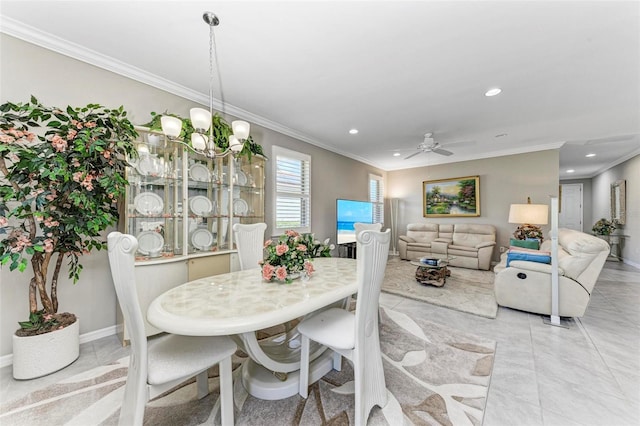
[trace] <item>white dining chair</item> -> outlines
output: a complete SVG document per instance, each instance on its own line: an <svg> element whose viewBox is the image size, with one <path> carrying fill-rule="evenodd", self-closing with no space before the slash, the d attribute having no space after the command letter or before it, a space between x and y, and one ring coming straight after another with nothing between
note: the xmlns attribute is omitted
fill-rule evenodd
<svg viewBox="0 0 640 426"><path fill-rule="evenodd" d="M382 223L375 223L371 224L355 222L354 225L356 236L360 234L363 231L367 230L380 231L382 227Z"/></svg>
<svg viewBox="0 0 640 426"><path fill-rule="evenodd" d="M207 369L219 363L221 421L222 425L230 425L234 424L231 359L237 348L236 344L228 337L195 337L170 334L158 337L148 343L145 331L142 311L139 304L136 286L134 267L134 256L138 246L138 241L134 236L112 231L108 236L108 256L115 289L129 335L131 346L131 352L123 402L119 419L119 425L142 425L146 403L151 399L167 391L191 377L196 376L198 398L202 398L209 394L208 375Z"/></svg>
<svg viewBox="0 0 640 426"><path fill-rule="evenodd" d="M365 230L357 235L358 254L357 263L358 296L354 313L344 309L332 308L305 319L298 326L298 330L301 334L301 361L299 387L299 394L306 399L308 395L309 357L310 339L334 350L333 369L340 371L342 355L353 363L355 390L355 425L365 425L370 411L375 404L383 408L387 402L387 395L380 349L378 326L379 296L389 254L390 230L381 231Z"/></svg>
<svg viewBox="0 0 640 426"><path fill-rule="evenodd" d="M266 223L244 224L237 223L233 225L234 238L239 257L241 270L250 269L259 267L259 263L264 257L264 234L267 226Z"/></svg>

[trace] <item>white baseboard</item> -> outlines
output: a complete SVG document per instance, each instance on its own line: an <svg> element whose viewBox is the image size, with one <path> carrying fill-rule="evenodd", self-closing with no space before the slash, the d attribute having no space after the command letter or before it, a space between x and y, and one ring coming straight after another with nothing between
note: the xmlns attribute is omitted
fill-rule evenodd
<svg viewBox="0 0 640 426"><path fill-rule="evenodd" d="M622 262L626 264L630 265L639 269L640 269L640 263L633 262L629 260L625 259L622 259Z"/></svg>
<svg viewBox="0 0 640 426"><path fill-rule="evenodd" d="M86 333L79 336L79 340L80 344L87 343L93 341L116 334L116 325L112 326ZM13 363L13 354L10 354L0 357L0 368L11 366Z"/></svg>

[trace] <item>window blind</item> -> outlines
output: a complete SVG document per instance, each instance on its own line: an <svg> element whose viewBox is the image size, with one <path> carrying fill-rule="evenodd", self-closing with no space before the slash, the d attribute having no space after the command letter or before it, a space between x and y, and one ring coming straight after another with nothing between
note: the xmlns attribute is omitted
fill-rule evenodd
<svg viewBox="0 0 640 426"><path fill-rule="evenodd" d="M276 188L275 201L275 228L280 231L290 229L306 232L310 229L310 157L307 155L274 147Z"/></svg>
<svg viewBox="0 0 640 426"><path fill-rule="evenodd" d="M369 201L373 203L373 223L384 223L384 187L383 180L381 176L373 175L369 175Z"/></svg>

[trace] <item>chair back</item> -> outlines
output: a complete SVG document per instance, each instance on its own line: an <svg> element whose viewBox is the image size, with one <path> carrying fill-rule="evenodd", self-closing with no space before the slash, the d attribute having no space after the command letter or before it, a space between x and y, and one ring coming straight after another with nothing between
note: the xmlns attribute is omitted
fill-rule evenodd
<svg viewBox="0 0 640 426"><path fill-rule="evenodd" d="M147 342L143 314L139 304L135 276L135 254L138 248L138 241L134 236L117 232L111 232L107 237L109 263L118 301L122 311L126 328L129 335L131 346L131 356L137 358L140 369L143 373L142 377L146 382L147 366Z"/></svg>
<svg viewBox="0 0 640 426"><path fill-rule="evenodd" d="M267 226L266 223L246 224L235 223L233 227L235 241L238 252L241 270L250 269L259 267L259 263L264 257L264 234Z"/></svg>
<svg viewBox="0 0 640 426"><path fill-rule="evenodd" d="M373 339L379 345L377 334L378 326L378 311L379 297L389 255L390 235L390 230L383 231L364 230L357 235L358 250L357 265L357 271L358 289L356 307L356 348L362 345L365 339ZM371 336L375 331L376 337Z"/></svg>
<svg viewBox="0 0 640 426"><path fill-rule="evenodd" d="M360 223L356 222L355 224L354 222L354 227L356 235L357 236L363 231L367 230L380 231L382 227L381 223L368 224L364 223Z"/></svg>

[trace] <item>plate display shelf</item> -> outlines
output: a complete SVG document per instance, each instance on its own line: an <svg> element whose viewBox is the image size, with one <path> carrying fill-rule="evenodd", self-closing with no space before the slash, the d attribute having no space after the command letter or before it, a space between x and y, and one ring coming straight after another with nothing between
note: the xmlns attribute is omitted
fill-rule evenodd
<svg viewBox="0 0 640 426"><path fill-rule="evenodd" d="M136 271L139 299L143 309L159 294L186 281L231 271L237 263L232 231L232 224L264 222L264 201L265 157L253 155L250 160L245 156L236 158L230 155L211 159L193 152L179 142L172 141L159 132L136 126L136 130L140 135L136 144L139 156L127 170L128 187L121 210L119 231L139 237L139 247L136 257ZM160 331L146 323L147 335L156 334ZM121 334L123 344L129 339L125 329ZM118 325L123 323L119 314Z"/></svg>

